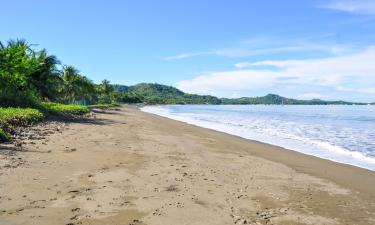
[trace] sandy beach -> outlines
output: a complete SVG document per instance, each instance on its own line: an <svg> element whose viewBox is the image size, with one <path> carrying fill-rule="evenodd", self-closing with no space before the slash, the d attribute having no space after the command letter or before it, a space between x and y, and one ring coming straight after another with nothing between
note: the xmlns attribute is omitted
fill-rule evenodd
<svg viewBox="0 0 375 225"><path fill-rule="evenodd" d="M142 112L137 108L125 106L119 109L97 113L95 119L67 123L48 133L45 139L34 140L23 146L23 150L0 155L0 225L19 225L24 224L47 225L79 225L138 225L145 224L154 225L199 224L203 225L250 224L375 224L375 172L310 156L273 146L190 125ZM12 150L10 146L2 145L2 152Z"/></svg>

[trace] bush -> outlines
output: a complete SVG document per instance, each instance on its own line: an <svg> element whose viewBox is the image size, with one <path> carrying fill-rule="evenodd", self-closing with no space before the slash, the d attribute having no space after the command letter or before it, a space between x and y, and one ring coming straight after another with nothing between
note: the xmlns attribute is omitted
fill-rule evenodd
<svg viewBox="0 0 375 225"><path fill-rule="evenodd" d="M121 106L118 104L113 103L109 104L101 104L89 105L90 108L105 108L103 109L107 108L116 107Z"/></svg>
<svg viewBox="0 0 375 225"><path fill-rule="evenodd" d="M0 108L0 142L6 141L9 140L10 135L13 131L13 126L16 125L23 126L31 124L39 121L43 119L44 117L43 113L36 109L26 108Z"/></svg>
<svg viewBox="0 0 375 225"><path fill-rule="evenodd" d="M88 107L79 105L69 104L62 104L50 102L42 102L44 103L40 103L40 107L43 112L48 115L67 116L83 115L89 113L89 111Z"/></svg>
<svg viewBox="0 0 375 225"><path fill-rule="evenodd" d="M9 140L9 136L4 130L0 128L0 142L6 141Z"/></svg>
<svg viewBox="0 0 375 225"><path fill-rule="evenodd" d="M0 124L22 125L26 125L37 122L43 119L44 117L43 113L36 109L26 108L14 108L8 107L10 108L0 108Z"/></svg>
<svg viewBox="0 0 375 225"><path fill-rule="evenodd" d="M25 108L0 108L0 142L9 140L10 134L14 131L13 126L24 126L32 124L39 121L43 120L46 115L68 116L83 115L89 112L89 108L85 106L75 105L68 105L49 102L39 103L36 107L39 109Z"/></svg>

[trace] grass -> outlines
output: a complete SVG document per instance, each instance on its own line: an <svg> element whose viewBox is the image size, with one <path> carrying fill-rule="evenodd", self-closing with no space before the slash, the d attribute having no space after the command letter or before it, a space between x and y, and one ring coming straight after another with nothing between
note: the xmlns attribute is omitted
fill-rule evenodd
<svg viewBox="0 0 375 225"><path fill-rule="evenodd" d="M36 107L39 109L27 108L14 108L10 107L4 108L0 107L0 142L3 142L9 140L10 135L13 131L14 126L26 126L38 122L42 120L49 115L69 117L70 116L76 116L83 115L89 113L89 108L85 106L75 105L68 105L56 103L48 102L43 102Z"/></svg>
<svg viewBox="0 0 375 225"><path fill-rule="evenodd" d="M44 119L44 114L39 111L40 110L29 108L14 108L11 107L7 108L0 108L0 123L5 123L13 125L26 125L37 122L43 119Z"/></svg>
<svg viewBox="0 0 375 225"><path fill-rule="evenodd" d="M56 103L50 102L44 102L40 104L42 112L43 110L47 115L67 116L74 116L83 115L89 113L89 108L85 106L69 104L70 105Z"/></svg>
<svg viewBox="0 0 375 225"><path fill-rule="evenodd" d="M9 140L10 134L13 129L14 126L24 126L40 121L44 119L44 114L39 111L40 110L29 108L1 108L0 106L0 141L5 141Z"/></svg>
<svg viewBox="0 0 375 225"><path fill-rule="evenodd" d="M5 132L1 127L0 129L0 142L9 140L9 134Z"/></svg>
<svg viewBox="0 0 375 225"><path fill-rule="evenodd" d="M88 106L91 108L106 108L117 107L120 105L113 103L109 104L98 104Z"/></svg>

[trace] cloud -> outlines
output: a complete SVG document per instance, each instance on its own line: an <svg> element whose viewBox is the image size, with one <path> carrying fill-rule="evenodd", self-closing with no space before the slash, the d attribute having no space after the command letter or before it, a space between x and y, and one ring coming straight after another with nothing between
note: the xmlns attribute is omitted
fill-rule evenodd
<svg viewBox="0 0 375 225"><path fill-rule="evenodd" d="M247 62L238 62L240 63L236 63L234 66L239 69L247 68L253 65L251 64L253 63Z"/></svg>
<svg viewBox="0 0 375 225"><path fill-rule="evenodd" d="M303 99L319 99L323 97L324 97L324 95L317 93L305 93L297 95L298 98Z"/></svg>
<svg viewBox="0 0 375 225"><path fill-rule="evenodd" d="M263 89L268 89L272 87L282 87L287 85L291 85L302 90L304 86L311 85L326 87L339 91L358 91L350 87L362 87L362 93L369 93L373 94L375 83L375 46L370 46L364 50L347 55L305 60L286 60L250 62L242 62L235 65L239 70L220 72L210 72L202 74L192 79L177 82L176 86L186 92L203 94L208 93L216 93L226 91L236 92L239 91L251 91ZM252 67L258 67L260 66L271 66L278 69L255 69Z"/></svg>
<svg viewBox="0 0 375 225"><path fill-rule="evenodd" d="M345 46L328 44L317 44L313 43L308 40L301 39L293 40L275 40L268 38L253 38L241 42L241 47L224 48L208 51L190 52L182 53L175 55L163 57L162 60L167 61L177 60L190 58L200 56L211 56L230 57L230 58L251 56L260 55L280 53L291 52L308 52L315 51L324 52L335 55L337 54L341 54L350 50L349 46Z"/></svg>
<svg viewBox="0 0 375 225"><path fill-rule="evenodd" d="M368 15L375 15L375 1L373 0L337 0L329 3L323 6L323 8L326 8L334 10L342 11L355 14Z"/></svg>
<svg viewBox="0 0 375 225"><path fill-rule="evenodd" d="M293 76L297 76L303 82L307 80L327 85L334 84L355 78L360 80L369 79L373 81L375 80L375 63L373 63L375 59L375 46L371 46L361 52L349 55L326 58L306 60L291 60L269 61L262 61L253 63L249 66L273 66L288 74L293 74Z"/></svg>
<svg viewBox="0 0 375 225"><path fill-rule="evenodd" d="M339 86L335 88L337 89L336 90L340 91L351 92L367 94L375 94L375 88L350 88Z"/></svg>
<svg viewBox="0 0 375 225"><path fill-rule="evenodd" d="M238 71L218 72L214 72L206 74L201 75L190 80L184 80L177 83L177 87L182 90L186 92L191 93L204 94L215 93L219 91L232 91L234 92L239 91L250 90L255 89L261 86L266 87L273 83L273 80L277 78L280 74L268 71L237 70Z"/></svg>
<svg viewBox="0 0 375 225"><path fill-rule="evenodd" d="M190 58L196 56L207 55L214 54L211 52L195 52L193 53L183 53L176 55L163 57L162 59L166 61L168 61L180 59Z"/></svg>
<svg viewBox="0 0 375 225"><path fill-rule="evenodd" d="M163 57L162 60L167 61L190 58L198 56L213 56L232 57L239 57L248 56L252 54L256 54L256 53L241 49L236 49L232 48L234 49L225 49L209 51L196 52L182 53L175 55Z"/></svg>

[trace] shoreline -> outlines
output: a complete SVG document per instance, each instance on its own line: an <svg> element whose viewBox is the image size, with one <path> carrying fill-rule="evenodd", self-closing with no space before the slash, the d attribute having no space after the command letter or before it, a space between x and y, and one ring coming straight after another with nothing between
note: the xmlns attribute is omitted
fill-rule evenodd
<svg viewBox="0 0 375 225"><path fill-rule="evenodd" d="M257 149L248 149L249 152L256 156L286 165L300 172L306 173L328 179L332 180L340 184L350 186L361 191L365 191L371 193L375 198L375 175L375 171L354 165L343 163L320 157L308 154L294 150L271 144L251 139L246 138L228 133L209 128L203 127L193 124L144 111L139 108L137 109L143 112L147 113L160 119L170 120L182 124L182 126L190 126L216 133L222 138L231 138L236 139L240 142L251 142ZM356 175L355 182L353 182L353 177L348 178L347 173ZM372 179L366 179L369 175L374 177ZM267 152L258 151L258 147Z"/></svg>
<svg viewBox="0 0 375 225"><path fill-rule="evenodd" d="M80 224L84 225L129 224L139 225L150 224L162 225L169 224L215 224L219 225L230 224L333 224L373 224L375 220L375 189L375 173L365 169L330 161L224 133L192 125L144 112L133 106L125 106L116 111L109 111L96 114L96 119L85 122L71 122L60 132L54 133L32 144L27 144L24 152L16 152L13 158L22 162L13 167L2 167L11 159L0 156L0 225L42 224Z"/></svg>
<svg viewBox="0 0 375 225"><path fill-rule="evenodd" d="M331 148L324 149L311 145L310 146L303 143L299 143L292 139L291 140L285 139L278 139L276 136L276 140L269 138L270 135L264 133L260 136L255 133L251 130L241 130L242 124L238 127L215 122L197 119L192 116L185 116L173 113L169 113L169 109L161 106L143 106L138 108L142 111L177 121L207 129L220 132L239 137L249 140L274 146L308 155L342 164L350 165L375 172L375 159L367 156L363 153L358 151L351 151L327 142L322 142L322 144L328 144ZM199 114L197 114L197 115L199 119Z"/></svg>

